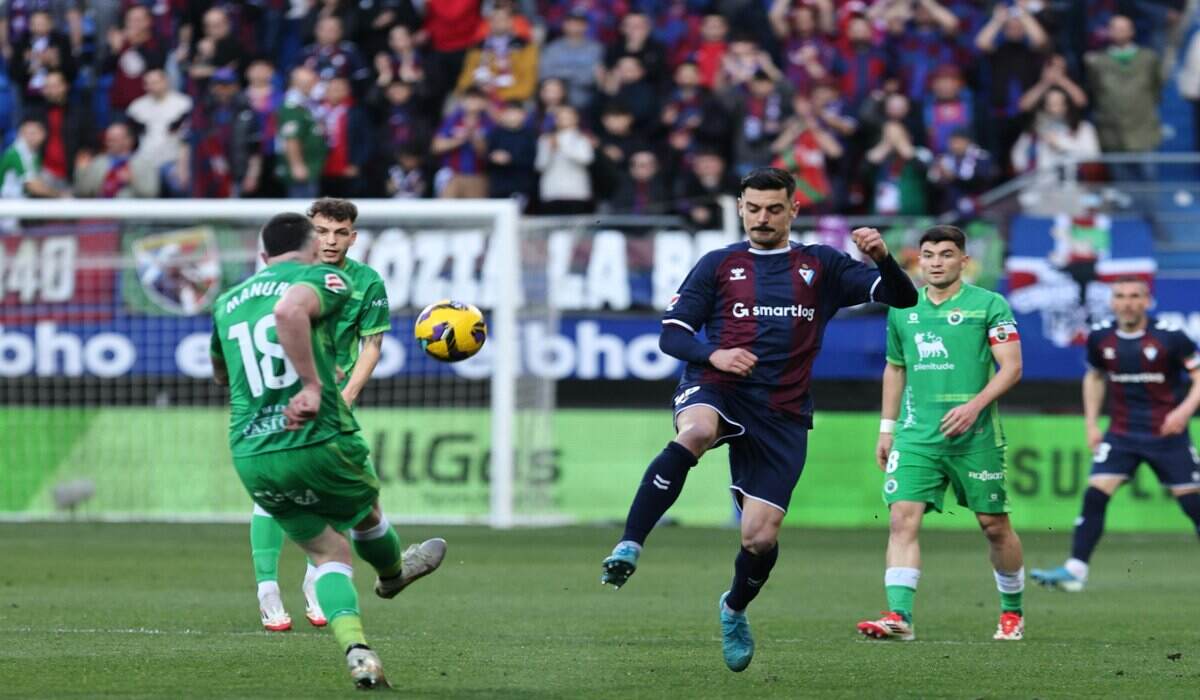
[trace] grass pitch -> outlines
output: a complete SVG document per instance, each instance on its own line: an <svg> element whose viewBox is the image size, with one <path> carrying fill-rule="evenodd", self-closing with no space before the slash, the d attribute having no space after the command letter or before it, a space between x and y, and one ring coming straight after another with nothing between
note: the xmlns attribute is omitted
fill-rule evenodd
<svg viewBox="0 0 1200 700"><path fill-rule="evenodd" d="M883 608L882 575L884 532L785 530L779 566L749 613L759 650L749 670L733 675L721 662L716 605L730 578L737 539L734 530L665 528L653 533L637 573L618 593L598 585L599 565L618 533L615 529L577 528L496 532L476 528L404 527L405 542L441 534L450 542L444 568L389 602L374 598L367 566L356 569L368 637L383 658L392 683L409 696L432 698L695 698L904 697L923 698L1196 697L1200 683L1200 638L1195 621L1200 549L1193 535L1107 536L1095 560L1090 588L1074 596L1031 588L1027 593L1027 640L1017 643L992 642L998 600L981 534L930 531L923 536L925 560L916 613L917 643L877 643L858 638L853 624ZM157 525L0 525L0 697L334 697L354 694L330 633L307 627L299 587L303 566L298 550L288 544L281 567L281 586L296 627L292 632L267 634L259 627L245 526ZM1058 564L1067 544L1062 534L1023 533L1029 565Z"/></svg>

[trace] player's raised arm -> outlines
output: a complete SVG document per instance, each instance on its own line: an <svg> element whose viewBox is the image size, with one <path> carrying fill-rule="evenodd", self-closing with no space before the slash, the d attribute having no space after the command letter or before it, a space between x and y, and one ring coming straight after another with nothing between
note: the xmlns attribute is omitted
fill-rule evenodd
<svg viewBox="0 0 1200 700"><path fill-rule="evenodd" d="M305 285L292 285L274 307L277 337L302 383L302 388L290 401L284 413L288 420L288 429L296 429L316 416L320 403L321 382L318 374L312 347L312 320L321 315L321 304L317 293Z"/></svg>
<svg viewBox="0 0 1200 700"><path fill-rule="evenodd" d="M917 303L918 298L916 289L911 279L890 254L880 232L873 228L857 228L852 233L852 239L861 252L871 258L876 264L878 272L878 286L870 293L870 300L898 308L909 308Z"/></svg>

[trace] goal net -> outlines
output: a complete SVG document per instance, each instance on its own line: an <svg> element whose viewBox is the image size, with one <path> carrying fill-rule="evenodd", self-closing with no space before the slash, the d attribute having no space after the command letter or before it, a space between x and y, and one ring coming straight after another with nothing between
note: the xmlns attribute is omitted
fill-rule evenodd
<svg viewBox="0 0 1200 700"><path fill-rule="evenodd" d="M258 266L258 227L277 212L305 210L305 201L128 200L124 201L0 201L0 219L8 229L0 238L0 426L4 438L0 459L0 517L172 520L232 520L248 518L251 504L234 472L227 444L228 392L212 383L208 350L211 305L219 293L249 276ZM545 476L552 451L553 383L541 375L520 371L517 328L533 324L550 331L555 323L538 259L544 259L544 237L521 237L516 206L511 202L363 200L359 202L358 238L349 255L373 267L385 280L393 327L385 336L381 361L355 408L383 484L383 509L396 521L486 522L496 526L555 521L560 515ZM481 354L450 366L426 357L412 338L412 320L423 306L447 297L483 307L491 334Z"/></svg>

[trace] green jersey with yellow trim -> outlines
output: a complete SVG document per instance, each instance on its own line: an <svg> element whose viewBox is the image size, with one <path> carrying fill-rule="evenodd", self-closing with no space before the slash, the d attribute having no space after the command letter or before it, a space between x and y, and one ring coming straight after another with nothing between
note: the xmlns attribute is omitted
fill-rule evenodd
<svg viewBox="0 0 1200 700"><path fill-rule="evenodd" d="M936 305L929 300L926 287L920 290L918 303L913 308L889 310L887 325L887 362L905 368L905 383L895 437L896 448L936 448L940 454L963 454L1004 446L1005 440L996 403L989 405L965 433L948 439L940 431L941 419L949 410L974 398L993 376L995 366L990 346L1020 340L1011 310L1003 296L963 282L961 289L952 297Z"/></svg>
<svg viewBox="0 0 1200 700"><path fill-rule="evenodd" d="M377 272L365 264L346 258L341 269L352 281L353 291L345 305L338 320L335 334L336 358L337 365L344 373L342 387L347 382L358 359L360 350L360 339L388 331L391 327L388 299L384 282Z"/></svg>
<svg viewBox="0 0 1200 700"><path fill-rule="evenodd" d="M358 431L359 427L337 388L334 337L343 309L353 292L352 282L340 269L327 265L308 265L291 260L271 265L218 297L213 310L214 324L210 347L214 361L223 361L228 371L230 388L230 446L235 458L321 443L341 433ZM285 430L284 408L301 387L299 376L278 341L274 307L289 287L302 284L313 290L320 302L320 315L312 321L311 341L317 372L322 383L321 404L316 418L294 432Z"/></svg>

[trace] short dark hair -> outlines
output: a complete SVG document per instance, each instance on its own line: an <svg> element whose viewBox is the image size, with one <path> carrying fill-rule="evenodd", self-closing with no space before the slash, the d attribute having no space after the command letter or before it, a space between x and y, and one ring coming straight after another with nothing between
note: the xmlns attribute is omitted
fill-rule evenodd
<svg viewBox="0 0 1200 700"><path fill-rule="evenodd" d="M796 185L795 180L792 174L782 169L771 167L761 167L753 170L740 180L738 195L740 199L746 189L767 190L777 190L782 189L786 190L789 200L794 196Z"/></svg>
<svg viewBox="0 0 1200 700"><path fill-rule="evenodd" d="M268 257L273 257L298 250L307 242L312 233L313 227L311 221L306 217L297 213L287 212L275 215L262 227L261 236L263 248Z"/></svg>
<svg viewBox="0 0 1200 700"><path fill-rule="evenodd" d="M948 241L954 243L962 252L966 253L966 236L962 230L954 226L948 225L937 225L926 230L919 241L919 247L928 242L933 243Z"/></svg>
<svg viewBox="0 0 1200 700"><path fill-rule="evenodd" d="M1145 278L1140 276L1129 274L1125 274L1114 279L1109 283L1111 287L1118 284L1126 284L1130 283L1139 284L1146 288L1148 293L1150 289L1150 282Z"/></svg>
<svg viewBox="0 0 1200 700"><path fill-rule="evenodd" d="M306 213L310 219L319 215L334 221L347 221L354 223L357 217L357 207L350 200L328 197L324 197L313 202Z"/></svg>

